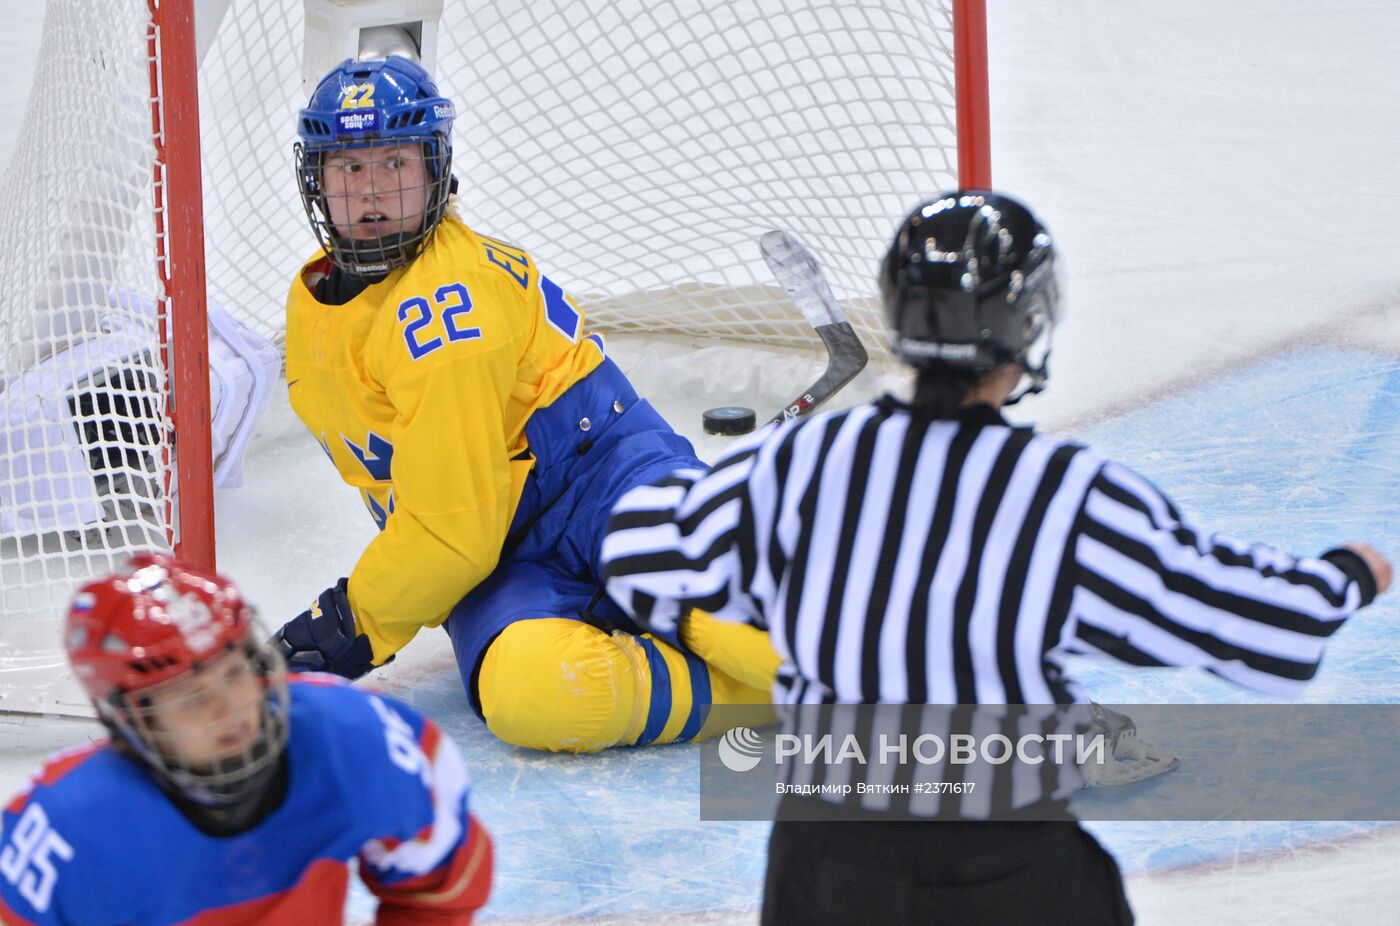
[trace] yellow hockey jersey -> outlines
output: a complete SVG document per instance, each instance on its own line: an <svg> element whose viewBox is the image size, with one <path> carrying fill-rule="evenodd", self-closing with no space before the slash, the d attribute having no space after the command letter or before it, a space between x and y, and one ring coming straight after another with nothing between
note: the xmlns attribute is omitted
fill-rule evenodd
<svg viewBox="0 0 1400 926"><path fill-rule="evenodd" d="M532 464L524 427L534 411L549 404L603 361L599 343L583 336L584 317L570 299L518 248L477 233L451 216L444 218L429 246L407 267L397 269L344 305L320 304L310 286L316 271L329 272L323 255L305 264L291 287L287 307L287 377L292 407L332 460L342 479L358 490L381 529L352 571L347 592L360 630L368 635L378 664L409 642L420 627L441 625L454 605L494 570Z"/></svg>

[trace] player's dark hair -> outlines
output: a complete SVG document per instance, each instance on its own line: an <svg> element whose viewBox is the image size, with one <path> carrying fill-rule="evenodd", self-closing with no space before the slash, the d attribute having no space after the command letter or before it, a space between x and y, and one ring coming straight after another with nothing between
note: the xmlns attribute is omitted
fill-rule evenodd
<svg viewBox="0 0 1400 926"><path fill-rule="evenodd" d="M911 406L918 413L932 419L945 420L957 418L967 394L977 381L977 375L969 370L941 366L923 368L918 371Z"/></svg>

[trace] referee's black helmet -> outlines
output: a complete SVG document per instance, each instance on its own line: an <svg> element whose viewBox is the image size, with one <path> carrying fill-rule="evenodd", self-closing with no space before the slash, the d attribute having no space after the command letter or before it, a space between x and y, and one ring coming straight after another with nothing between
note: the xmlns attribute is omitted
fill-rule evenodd
<svg viewBox="0 0 1400 926"><path fill-rule="evenodd" d="M1013 198L988 190L964 190L941 193L918 206L902 223L882 266L880 288L895 353L905 362L921 370L943 369L977 377L1014 362L1022 364L1031 380L1022 394L1039 391L1045 383L1051 330L1061 315L1054 250L1049 233L1026 207Z"/></svg>

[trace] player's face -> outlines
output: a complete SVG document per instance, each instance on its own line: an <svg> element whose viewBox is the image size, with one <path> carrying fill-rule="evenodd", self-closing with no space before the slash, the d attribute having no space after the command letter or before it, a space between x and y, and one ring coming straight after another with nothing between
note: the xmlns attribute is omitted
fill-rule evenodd
<svg viewBox="0 0 1400 926"><path fill-rule="evenodd" d="M324 164L324 186L332 222L341 235L356 240L368 240L396 234L411 234L420 230L423 224L427 194L428 176L421 145L413 144L344 149L327 154Z"/></svg>
<svg viewBox="0 0 1400 926"><path fill-rule="evenodd" d="M252 749L260 734L264 684L244 652L236 651L218 659L201 672L160 687L148 695L148 724L152 742L169 760L196 770L206 770L219 763L245 756Z"/></svg>

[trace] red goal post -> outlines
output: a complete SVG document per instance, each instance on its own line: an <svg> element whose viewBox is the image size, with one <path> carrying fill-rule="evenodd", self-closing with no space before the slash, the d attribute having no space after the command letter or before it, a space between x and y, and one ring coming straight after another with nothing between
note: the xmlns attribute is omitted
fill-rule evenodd
<svg viewBox="0 0 1400 926"><path fill-rule="evenodd" d="M168 461L171 449L176 449L173 483L179 487L178 510L167 491L166 517L176 521L169 536L179 556L211 570L216 566L208 356L204 236L196 30L194 0L148 0L151 17L150 55L152 130L155 153L153 179L156 260L165 310L157 313L170 385L167 400L174 448L163 448Z"/></svg>
<svg viewBox="0 0 1400 926"><path fill-rule="evenodd" d="M988 56L985 0L953 0L954 54L957 122L958 182L963 188L991 189L990 95L988 77Z"/></svg>

